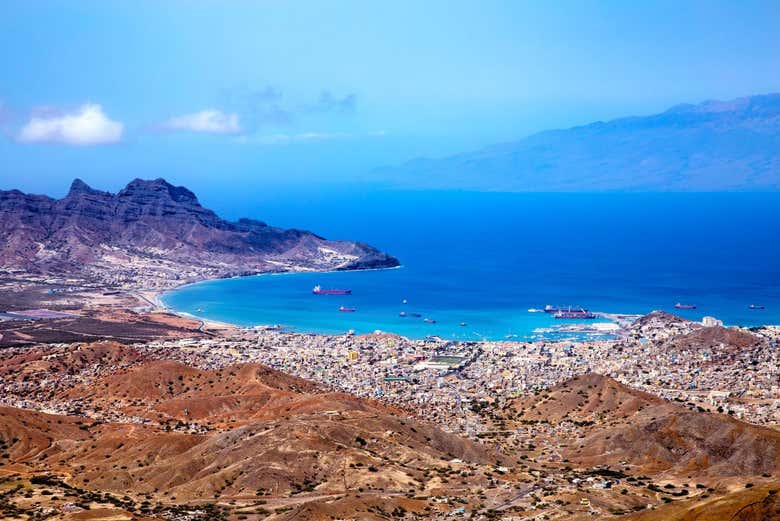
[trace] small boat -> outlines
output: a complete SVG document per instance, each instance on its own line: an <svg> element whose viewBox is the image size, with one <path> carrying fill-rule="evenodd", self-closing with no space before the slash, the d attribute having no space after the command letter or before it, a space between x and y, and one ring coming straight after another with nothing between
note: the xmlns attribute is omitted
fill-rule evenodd
<svg viewBox="0 0 780 521"><path fill-rule="evenodd" d="M355 312L356 310L356 308L350 308L343 306L342 306L338 308L340 312Z"/></svg>
<svg viewBox="0 0 780 521"><path fill-rule="evenodd" d="M401 311L399 314L400 317L406 317L407 315L407 313L405 311Z"/></svg>
<svg viewBox="0 0 780 521"><path fill-rule="evenodd" d="M318 295L350 295L353 291L350 289L323 289L320 285L316 285L312 290L312 293Z"/></svg>
<svg viewBox="0 0 780 521"><path fill-rule="evenodd" d="M692 304L684 304L677 302L674 307L677 309L685 309L689 310L692 309L696 309L697 306Z"/></svg>
<svg viewBox="0 0 780 521"><path fill-rule="evenodd" d="M544 312L544 310L535 308L529 308L528 311L530 313Z"/></svg>
<svg viewBox="0 0 780 521"><path fill-rule="evenodd" d="M561 310L560 309L554 306L547 304L543 309L544 312L549 313L556 313Z"/></svg>
<svg viewBox="0 0 780 521"><path fill-rule="evenodd" d="M765 305L751 304L748 307L748 309L755 310L763 310L765 309Z"/></svg>
<svg viewBox="0 0 780 521"><path fill-rule="evenodd" d="M408 303L407 299L403 299L402 302L402 304L406 305Z"/></svg>
<svg viewBox="0 0 780 521"><path fill-rule="evenodd" d="M467 323L465 322L461 322L460 325L462 327L466 327L467 325Z"/></svg>
<svg viewBox="0 0 780 521"><path fill-rule="evenodd" d="M409 313L409 316L416 318L420 318L422 315L419 313Z"/></svg>
<svg viewBox="0 0 780 521"><path fill-rule="evenodd" d="M436 323L436 320L429 318L428 319L427 317L423 319L424 322L429 323Z"/></svg>

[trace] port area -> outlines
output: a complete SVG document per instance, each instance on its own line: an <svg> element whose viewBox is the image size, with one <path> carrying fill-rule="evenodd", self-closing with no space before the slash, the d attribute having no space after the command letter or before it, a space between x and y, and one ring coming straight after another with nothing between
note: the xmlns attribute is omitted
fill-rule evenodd
<svg viewBox="0 0 780 521"><path fill-rule="evenodd" d="M636 314L624 314L600 312L593 312L595 319L587 319L567 318L557 319L557 323L552 326L534 329L534 333L541 338L563 338L567 335L581 339L598 339L602 340L623 338L633 322L641 316Z"/></svg>

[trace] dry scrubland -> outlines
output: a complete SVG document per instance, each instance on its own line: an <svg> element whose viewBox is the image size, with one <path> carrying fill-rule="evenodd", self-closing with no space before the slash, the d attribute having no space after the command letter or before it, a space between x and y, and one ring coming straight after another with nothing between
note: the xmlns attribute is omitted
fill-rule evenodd
<svg viewBox="0 0 780 521"><path fill-rule="evenodd" d="M342 392L327 383L299 378L256 362L240 361L265 350L257 339L275 335L280 345L292 341L287 335L269 332L223 331L216 337L123 344L113 341L15 347L0 351L5 404L0 410L0 508L7 519L323 519L524 519L759 520L780 518L780 430L750 423L679 400L668 400L595 373L580 374L505 397L497 387L482 390L486 400L472 402L467 413L480 427L471 434L457 432L452 422L387 395L372 399ZM750 332L696 328L678 337L663 334L670 316L645 318L634 327L654 336L669 349L702 349L715 339L726 349L775 348ZM323 343L351 342L377 348L396 337L307 337ZM447 369L434 378L468 378L467 369ZM255 341L241 347L254 334Z"/></svg>

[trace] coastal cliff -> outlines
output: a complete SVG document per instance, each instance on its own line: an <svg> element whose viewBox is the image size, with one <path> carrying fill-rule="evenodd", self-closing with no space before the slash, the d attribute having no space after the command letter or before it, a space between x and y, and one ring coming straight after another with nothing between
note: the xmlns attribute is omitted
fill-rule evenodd
<svg viewBox="0 0 780 521"><path fill-rule="evenodd" d="M362 242L330 241L308 231L275 228L257 220L244 219L234 222L225 220L200 204L195 194L186 188L174 186L164 180L134 180L116 194L95 190L77 178L63 199L24 193L18 190L0 191L0 267L40 274L83 276L109 284L151 287L168 287L193 280L268 272L346 270L393 267L399 264L397 259Z"/></svg>

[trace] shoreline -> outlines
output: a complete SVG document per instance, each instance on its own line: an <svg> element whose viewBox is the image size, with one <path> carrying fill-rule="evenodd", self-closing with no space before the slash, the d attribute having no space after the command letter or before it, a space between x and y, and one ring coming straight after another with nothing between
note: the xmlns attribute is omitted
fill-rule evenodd
<svg viewBox="0 0 780 521"><path fill-rule="evenodd" d="M240 276L206 279L189 282L163 290L147 290L137 291L138 296L153 306L153 312L166 312L184 318L199 320L204 328L229 329L275 329L290 333L328 337L336 337L350 335L349 331L338 333L331 333L320 331L297 331L294 326L287 326L280 324L260 323L249 326L211 319L188 312L176 310L164 302L163 297L166 293L172 292L189 286L222 280L259 277L319 273L324 274L369 271L379 271L401 269L403 265L384 268L374 268L353 270L301 271L271 272ZM615 339L620 337L630 323L641 315L616 313L595 312L600 319L605 319L609 322L568 322L552 327L553 332L562 334L585 335L591 334L600 335L610 335ZM508 335L501 339L449 339L433 335L427 335L421 338L413 338L397 332L377 329L370 332L354 332L355 336L378 333L395 335L410 341L438 338L456 343L463 342L518 342L519 335ZM547 338L537 339L527 338L526 341L558 341L558 339ZM632 317L632 320L626 321L625 317ZM531 333L539 335L535 329ZM574 338L570 340L582 341Z"/></svg>
<svg viewBox="0 0 780 521"><path fill-rule="evenodd" d="M261 329L278 330L290 333L328 337L338 337L350 334L349 330L341 332L332 332L313 330L299 330L296 326L280 324L262 323L248 325L212 319L192 313L175 309L164 301L164 295L191 286L222 280L318 273L325 275L335 273L394 270L405 267L400 265L394 267L347 270L330 270L324 271L310 270L278 271L205 279L188 282L169 288L157 290L139 290L130 292L150 305L152 312L166 312L184 318L201 321L203 329L231 330L246 329ZM655 310L651 310L644 313L595 312L599 321L567 322L558 324L545 328L535 328L525 336L524 341L562 341L615 340L623 337L632 323L640 317ZM419 337L412 337L393 331L378 328L372 331L351 332L351 334L360 335L379 333L395 335L411 341L435 338L452 342L517 342L521 336L514 334L509 334L502 338L488 339L483 337L478 339L448 338L433 334ZM748 329L754 327L773 327L770 323L751 326L728 324L722 326ZM612 338L587 338L588 335L607 336ZM556 338L548 334L561 336L568 334L573 336L566 338ZM681 317L692 322L702 324L698 320Z"/></svg>
<svg viewBox="0 0 780 521"><path fill-rule="evenodd" d="M404 268L403 264L384 268L372 268L345 270L326 270L322 271L314 270L271 271L262 273L255 273L247 275L238 275L226 277L208 278L183 283L169 288L158 290L136 290L139 292L146 292L150 293L154 296L149 302L162 308L168 309L166 305L162 302L161 297L166 293L178 290L187 287L210 282L214 282L222 280L239 279L243 279L256 277L277 276L287 276L291 275L316 273L325 274L359 272L394 270Z"/></svg>
<svg viewBox="0 0 780 521"><path fill-rule="evenodd" d="M201 322L203 328L216 329L239 329L278 328L280 324L258 324L251 326L245 326L238 324L210 319L187 312L176 310L163 301L163 296L167 293L195 285L223 280L271 276L276 276L318 273L323 274L394 270L404 268L403 263L395 266L380 268L372 268L345 270L327 270L323 271L311 270L295 270L260 273L256 273L249 275L239 275L227 277L209 278L188 282L169 288L157 290L150 290L146 289L130 291L131 295L144 301L152 306L151 312L166 312L183 318L194 319ZM324 336L341 336L332 334L315 332L310 333L304 332L297 332L301 334L312 334ZM396 333L391 333L400 336Z"/></svg>

